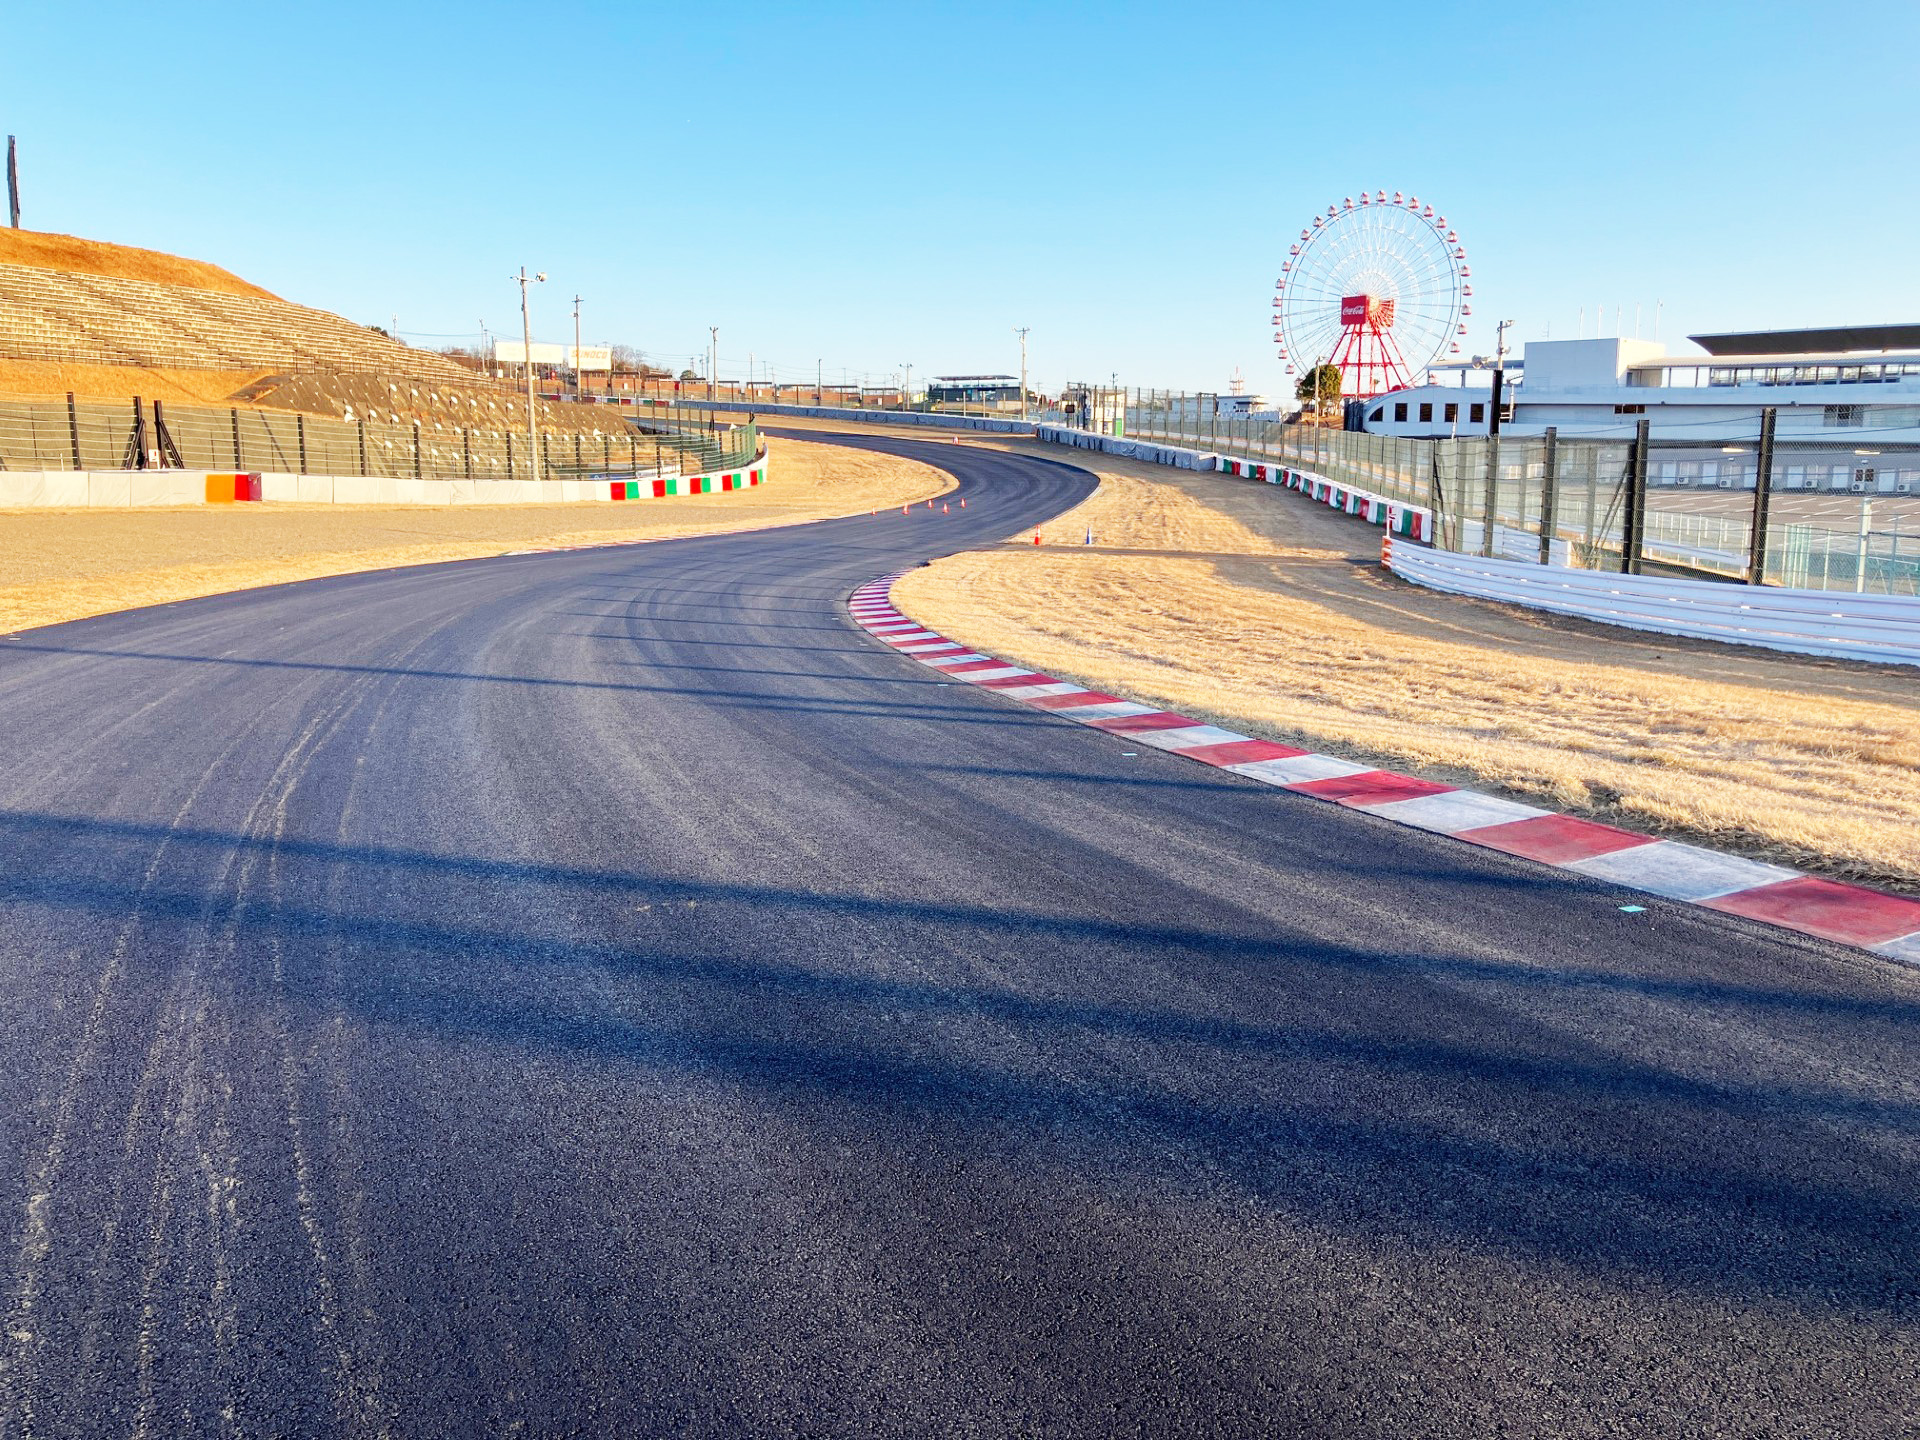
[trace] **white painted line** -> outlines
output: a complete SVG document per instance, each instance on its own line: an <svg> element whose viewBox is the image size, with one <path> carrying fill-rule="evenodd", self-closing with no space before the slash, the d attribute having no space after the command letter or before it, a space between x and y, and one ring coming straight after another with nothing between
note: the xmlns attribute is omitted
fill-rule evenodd
<svg viewBox="0 0 1920 1440"><path fill-rule="evenodd" d="M900 654L925 655L943 651L953 651L965 649L958 642L943 640L936 642L918 642L899 646Z"/></svg>
<svg viewBox="0 0 1920 1440"><path fill-rule="evenodd" d="M1234 772L1274 785L1288 785L1361 773L1371 768L1324 755L1309 754L1300 756L1250 762L1224 767Z"/></svg>
<svg viewBox="0 0 1920 1440"><path fill-rule="evenodd" d="M925 659L923 663L942 667L982 661L995 660L999 658L968 651L955 654L941 654Z"/></svg>
<svg viewBox="0 0 1920 1440"><path fill-rule="evenodd" d="M1461 790L1366 807L1368 813L1439 833L1448 834L1537 817L1549 813L1544 810L1472 791Z"/></svg>
<svg viewBox="0 0 1920 1440"><path fill-rule="evenodd" d="M1160 713L1160 707L1146 705L1125 701L1091 703L1087 705L1053 708L1052 713L1083 722L1094 720L1133 715Z"/></svg>
<svg viewBox="0 0 1920 1440"><path fill-rule="evenodd" d="M1028 673L1022 666L1006 666L992 669L972 671L954 677L972 684L992 679L1009 678Z"/></svg>
<svg viewBox="0 0 1920 1440"><path fill-rule="evenodd" d="M1564 868L1678 900L1693 901L1709 899L1797 877L1798 871L1722 854L1674 841L1660 841L1567 863Z"/></svg>
<svg viewBox="0 0 1920 1440"><path fill-rule="evenodd" d="M1085 688L1068 682L1051 682L1049 683L1015 687L1003 687L996 692L1006 698L1023 700L1053 695L1073 693L1081 691Z"/></svg>
<svg viewBox="0 0 1920 1440"><path fill-rule="evenodd" d="M1875 953L1920 967L1920 931L1914 934L1871 947Z"/></svg>
<svg viewBox="0 0 1920 1440"><path fill-rule="evenodd" d="M1114 732L1122 738L1169 751L1178 751L1197 746L1243 741L1250 737L1207 724L1150 731Z"/></svg>
<svg viewBox="0 0 1920 1440"><path fill-rule="evenodd" d="M909 632L901 632L887 637L889 642L897 645L902 643L920 640L938 640L946 638L933 632L922 629Z"/></svg>

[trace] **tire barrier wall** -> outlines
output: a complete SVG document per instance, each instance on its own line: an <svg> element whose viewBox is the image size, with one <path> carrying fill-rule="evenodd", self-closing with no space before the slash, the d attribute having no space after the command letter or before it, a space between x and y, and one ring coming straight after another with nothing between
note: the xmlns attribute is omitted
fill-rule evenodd
<svg viewBox="0 0 1920 1440"><path fill-rule="evenodd" d="M662 498L744 490L765 483L769 471L765 449L748 466L690 476L673 474L638 480L590 475L564 480L444 480L403 477L306 475L282 473L230 473L175 470L49 471L0 471L0 508L121 508L261 502L356 505L547 504Z"/></svg>
<svg viewBox="0 0 1920 1440"><path fill-rule="evenodd" d="M1764 587L1575 570L1394 544L1390 537L1383 546L1383 564L1402 578L1429 588L1647 631L1834 658L1920 666L1920 598Z"/></svg>

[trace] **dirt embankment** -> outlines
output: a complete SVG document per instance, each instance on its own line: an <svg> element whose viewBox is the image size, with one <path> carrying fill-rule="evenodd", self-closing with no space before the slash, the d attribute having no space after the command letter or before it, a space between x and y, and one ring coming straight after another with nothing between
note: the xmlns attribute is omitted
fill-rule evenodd
<svg viewBox="0 0 1920 1440"><path fill-rule="evenodd" d="M1420 590L1378 569L1379 532L1290 493L1246 481L1089 457L1105 483L1087 504L1012 545L957 556L906 576L895 594L908 613L959 640L1046 671L1259 734L1497 791L1630 827L1682 837L1818 871L1920 893L1920 686L1912 673L1613 630Z"/></svg>
<svg viewBox="0 0 1920 1440"><path fill-rule="evenodd" d="M786 525L922 500L951 488L952 477L925 464L872 453L781 438L771 442L769 482L748 492L623 503L484 507L359 507L260 505L145 510L0 512L0 634L93 615L322 576L492 555L515 549L617 542Z"/></svg>
<svg viewBox="0 0 1920 1440"><path fill-rule="evenodd" d="M0 263L134 280L239 295L271 299L279 298L218 266L162 252L50 232L0 229Z"/></svg>

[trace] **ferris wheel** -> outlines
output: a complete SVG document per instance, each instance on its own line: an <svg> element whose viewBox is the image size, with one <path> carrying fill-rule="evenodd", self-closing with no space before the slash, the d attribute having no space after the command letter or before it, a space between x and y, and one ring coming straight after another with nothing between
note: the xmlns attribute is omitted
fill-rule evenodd
<svg viewBox="0 0 1920 1440"><path fill-rule="evenodd" d="M1346 198L1312 220L1289 250L1272 304L1275 335L1289 377L1326 362L1339 368L1345 397L1367 398L1412 385L1444 354L1458 354L1471 310L1471 274L1463 244L1444 216L1414 197L1382 191Z"/></svg>

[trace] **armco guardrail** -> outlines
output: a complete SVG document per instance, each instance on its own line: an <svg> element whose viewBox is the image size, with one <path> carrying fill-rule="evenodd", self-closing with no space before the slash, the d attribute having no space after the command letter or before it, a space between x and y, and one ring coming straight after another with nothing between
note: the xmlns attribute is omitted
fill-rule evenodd
<svg viewBox="0 0 1920 1440"><path fill-rule="evenodd" d="M1637 629L1826 657L1920 666L1920 598L1732 585L1715 582L1612 574L1477 557L1389 541L1382 559L1396 575L1429 588Z"/></svg>

